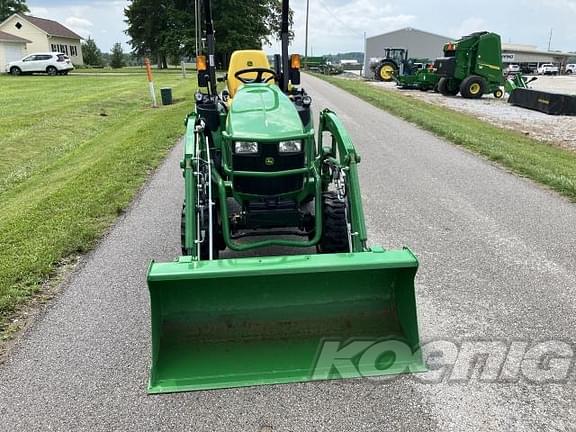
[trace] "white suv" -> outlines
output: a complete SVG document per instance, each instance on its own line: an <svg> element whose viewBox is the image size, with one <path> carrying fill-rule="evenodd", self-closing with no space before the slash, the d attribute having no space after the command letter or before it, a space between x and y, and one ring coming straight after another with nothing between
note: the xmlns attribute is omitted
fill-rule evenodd
<svg viewBox="0 0 576 432"><path fill-rule="evenodd" d="M62 53L56 52L50 53L36 53L28 56L19 61L12 62L7 65L5 71L15 76L23 74L40 73L46 73L51 76L60 75L65 75L74 68L68 56Z"/></svg>
<svg viewBox="0 0 576 432"><path fill-rule="evenodd" d="M576 73L576 64L567 64L565 70L566 74L572 74Z"/></svg>

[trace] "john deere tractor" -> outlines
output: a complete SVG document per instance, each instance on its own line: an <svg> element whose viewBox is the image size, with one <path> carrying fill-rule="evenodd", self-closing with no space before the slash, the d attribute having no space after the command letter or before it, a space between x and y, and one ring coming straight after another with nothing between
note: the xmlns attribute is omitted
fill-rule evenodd
<svg viewBox="0 0 576 432"><path fill-rule="evenodd" d="M395 76L404 75L407 71L405 70L411 68L408 58L408 51L403 48L385 48L384 53L384 58L377 63L374 67L375 78L379 81L389 82L393 81Z"/></svg>
<svg viewBox="0 0 576 432"><path fill-rule="evenodd" d="M225 80L226 89L218 93L214 56L215 42L209 0L202 0L207 52L197 58L199 86L202 90L197 93L195 110L187 116L183 158L181 164L185 189L182 210L182 256L169 263L151 263L147 276L151 302L152 334L152 361L148 392L157 393L422 371L413 283L419 261L408 249L390 250L368 245L358 173L360 155L337 115L328 109L320 112L318 124L313 122L310 96L300 86L300 57L288 54L288 0L282 3L282 51L272 68L263 50L234 51ZM366 341L394 340L407 349L384 351L376 358L372 355L354 355L349 364L335 369L331 363L316 362L326 342L347 342L359 338L367 349Z"/></svg>

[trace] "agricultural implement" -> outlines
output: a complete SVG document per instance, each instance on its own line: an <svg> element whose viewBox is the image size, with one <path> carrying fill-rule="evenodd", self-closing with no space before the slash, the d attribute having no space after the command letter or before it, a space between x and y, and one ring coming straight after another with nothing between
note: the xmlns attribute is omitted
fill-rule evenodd
<svg viewBox="0 0 576 432"><path fill-rule="evenodd" d="M438 82L439 78L432 69L428 67L427 63L424 59L421 63L415 59L410 59L408 55L408 50L401 48L384 48L385 57L373 66L375 78L379 81L389 82L395 81L400 88L409 89L419 89L425 91L434 89Z"/></svg>
<svg viewBox="0 0 576 432"><path fill-rule="evenodd" d="M399 75L395 78L398 87L405 89L417 89L423 91L427 91L436 89L440 78L435 72L433 68L426 65L409 74Z"/></svg>
<svg viewBox="0 0 576 432"><path fill-rule="evenodd" d="M276 56L272 69L264 52L254 50L233 52L223 92L217 94L214 55L214 35L209 0L203 0L208 55L197 58L199 86L206 90L196 93L196 110L187 117L182 167L185 189L182 216L182 256L170 263L151 263L147 277L151 301L152 335L152 361L148 392L159 393L401 373L422 370L414 293L414 279L419 262L409 249L389 250L368 246L358 175L359 154L335 112L322 110L317 127L312 120L311 98L300 86L300 56L288 54L288 0L282 3L282 54ZM383 354L386 361L367 364L366 356L355 356L346 370L318 370L317 357L325 341L347 342L357 339L378 341L394 339L409 347L409 352Z"/></svg>
<svg viewBox="0 0 576 432"><path fill-rule="evenodd" d="M434 68L440 79L438 83L438 89L443 95L454 96L460 93L462 97L473 99L480 98L485 94L492 94L498 98L503 97L504 93L501 87L505 85L505 80L503 73L500 36L494 33L486 32L477 32L464 37L457 41L445 44L443 48L444 56L435 60Z"/></svg>

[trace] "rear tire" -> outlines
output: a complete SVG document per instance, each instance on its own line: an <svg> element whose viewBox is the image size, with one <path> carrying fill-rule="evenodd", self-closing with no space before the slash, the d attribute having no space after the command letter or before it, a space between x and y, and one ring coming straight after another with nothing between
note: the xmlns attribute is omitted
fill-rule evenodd
<svg viewBox="0 0 576 432"><path fill-rule="evenodd" d="M18 76L22 74L22 72L20 68L15 66L11 68L10 69L10 74L14 76Z"/></svg>
<svg viewBox="0 0 576 432"><path fill-rule="evenodd" d="M56 76L58 73L58 71L56 67L52 66L48 66L46 70L46 73L50 76Z"/></svg>
<svg viewBox="0 0 576 432"><path fill-rule="evenodd" d="M471 75L463 80L460 86L460 93L464 98L471 99L477 99L481 98L484 94L486 89L486 81L482 77Z"/></svg>
<svg viewBox="0 0 576 432"><path fill-rule="evenodd" d="M318 253L345 253L350 252L348 237L347 202L339 200L336 192L333 191L323 192L322 198L323 218L323 232L320 242L317 247Z"/></svg>
<svg viewBox="0 0 576 432"><path fill-rule="evenodd" d="M450 79L444 77L439 80L439 81L437 86L438 90L442 95L447 96L455 96L457 95L459 90L457 86L453 85Z"/></svg>
<svg viewBox="0 0 576 432"><path fill-rule="evenodd" d="M397 75L397 69L394 63L388 62L383 62L376 68L375 72L376 80L384 82L389 82L393 81L395 75Z"/></svg>

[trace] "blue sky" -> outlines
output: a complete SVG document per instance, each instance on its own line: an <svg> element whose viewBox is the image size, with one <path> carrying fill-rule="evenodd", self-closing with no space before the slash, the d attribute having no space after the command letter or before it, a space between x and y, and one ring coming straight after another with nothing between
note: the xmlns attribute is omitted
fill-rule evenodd
<svg viewBox="0 0 576 432"><path fill-rule="evenodd" d="M504 42L530 44L546 49L551 28L553 30L551 49L576 52L576 0L485 0L468 3L462 0L447 0L435 2L419 0L311 0L310 41L311 49L315 55L348 51L362 51L364 31L369 36L409 26L455 38L477 30L488 30L500 33ZM114 42L126 43L128 39L124 33L123 10L128 0L27 0L34 15L58 20L83 36L92 36L103 51L109 50ZM305 0L291 0L291 6L295 11L295 32L294 51L304 51ZM472 3L481 6L477 8L471 7ZM275 51L274 45L269 51Z"/></svg>

